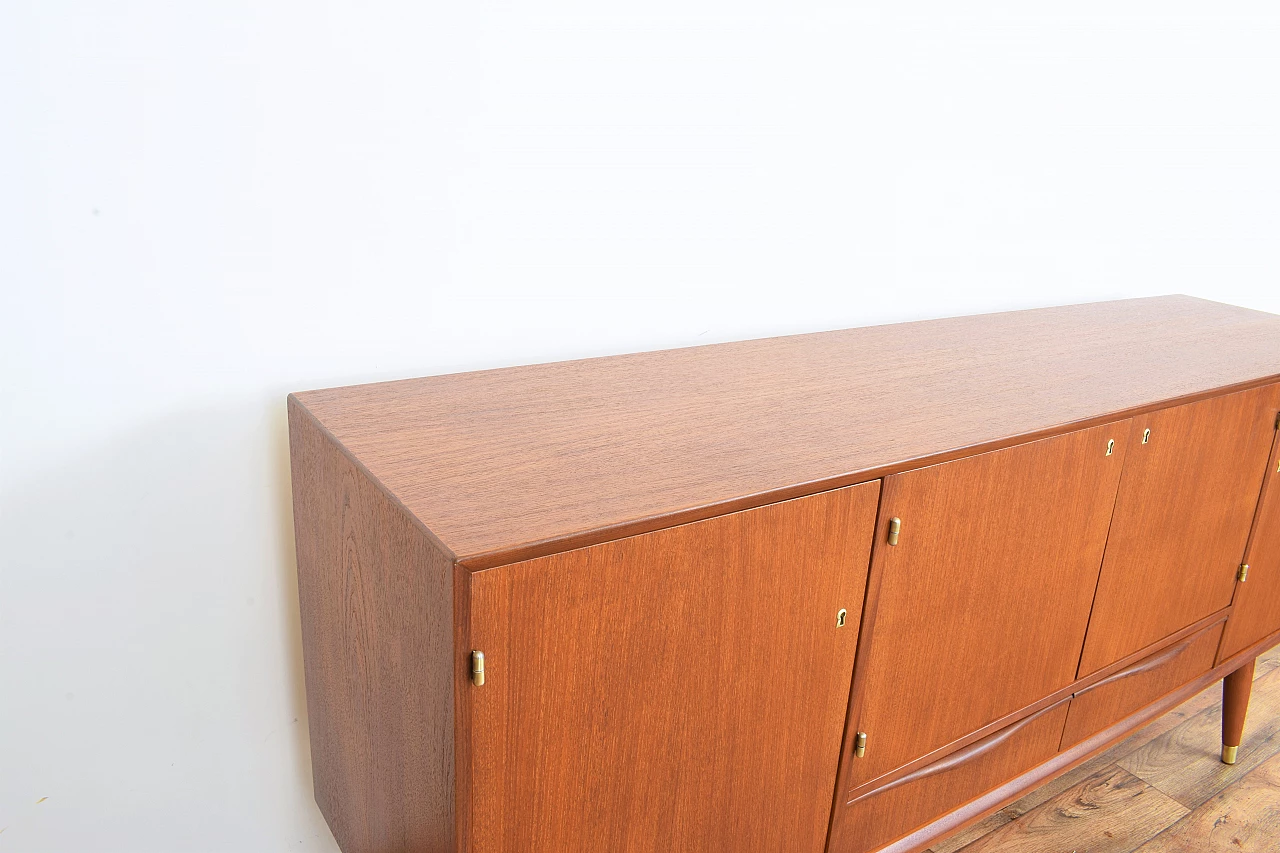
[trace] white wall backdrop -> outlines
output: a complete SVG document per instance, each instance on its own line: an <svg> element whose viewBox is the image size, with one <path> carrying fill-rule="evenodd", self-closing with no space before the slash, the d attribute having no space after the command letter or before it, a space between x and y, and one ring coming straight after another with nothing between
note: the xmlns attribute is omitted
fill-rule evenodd
<svg viewBox="0 0 1280 853"><path fill-rule="evenodd" d="M1280 313L1280 11L1272 4L991 4L647 2L628 9L596 3L3 2L0 22L0 851L335 851L311 797L290 517L284 399L289 390L982 311L1181 291Z"/></svg>

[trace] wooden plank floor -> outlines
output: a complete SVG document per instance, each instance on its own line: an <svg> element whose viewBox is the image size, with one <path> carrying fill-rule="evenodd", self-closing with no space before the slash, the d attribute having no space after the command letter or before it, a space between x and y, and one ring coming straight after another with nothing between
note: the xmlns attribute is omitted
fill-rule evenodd
<svg viewBox="0 0 1280 853"><path fill-rule="evenodd" d="M934 853L1215 853L1277 853L1280 849L1280 650L1279 646L1259 658L1239 761L1234 767L1220 763L1221 684L1215 684L1093 759L930 850Z"/></svg>

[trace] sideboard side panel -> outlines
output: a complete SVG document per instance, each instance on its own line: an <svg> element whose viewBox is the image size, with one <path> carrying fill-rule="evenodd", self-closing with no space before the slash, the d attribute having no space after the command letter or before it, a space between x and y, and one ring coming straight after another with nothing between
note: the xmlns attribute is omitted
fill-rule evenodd
<svg viewBox="0 0 1280 853"><path fill-rule="evenodd" d="M452 853L455 843L454 802L452 557L360 468L293 397L289 402L290 453L305 675L315 798L344 853Z"/></svg>

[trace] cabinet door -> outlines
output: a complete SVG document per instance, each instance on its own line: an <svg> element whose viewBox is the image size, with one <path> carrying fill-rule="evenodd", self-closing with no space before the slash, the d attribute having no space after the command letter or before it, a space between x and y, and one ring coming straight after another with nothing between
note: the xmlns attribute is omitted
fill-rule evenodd
<svg viewBox="0 0 1280 853"><path fill-rule="evenodd" d="M948 745L1069 685L1074 678L1126 449L1127 422L1120 422L893 476L885 479L879 533L872 561L872 597L857 667L847 746L859 730L868 736L863 757L845 756L844 787L851 792L904 765ZM894 516L902 521L897 545L889 545L885 527Z"/></svg>
<svg viewBox="0 0 1280 853"><path fill-rule="evenodd" d="M1249 568L1247 580L1237 583L1232 602L1232 611L1228 621L1218 659L1222 661L1253 644L1280 630L1280 437L1276 438L1267 468L1262 494L1244 559Z"/></svg>
<svg viewBox="0 0 1280 853"><path fill-rule="evenodd" d="M1280 386L1274 385L1162 410L1133 418L1127 458L1079 675L1087 676L1231 604L1237 569L1242 559L1274 433Z"/></svg>
<svg viewBox="0 0 1280 853"><path fill-rule="evenodd" d="M464 690L470 717L471 849L477 853L525 853L529 851L763 851L822 853L828 826L879 490L874 482L478 573L470 579L471 646L485 653L485 683Z"/></svg>

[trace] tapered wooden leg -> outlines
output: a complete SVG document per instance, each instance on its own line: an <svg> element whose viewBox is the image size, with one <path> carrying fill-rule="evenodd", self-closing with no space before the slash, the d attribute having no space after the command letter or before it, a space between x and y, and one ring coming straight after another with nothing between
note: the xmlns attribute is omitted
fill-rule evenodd
<svg viewBox="0 0 1280 853"><path fill-rule="evenodd" d="M1256 660L1250 661L1225 677L1223 683L1222 741L1222 761L1230 765L1236 763L1238 748L1242 741L1243 729L1249 702Z"/></svg>

